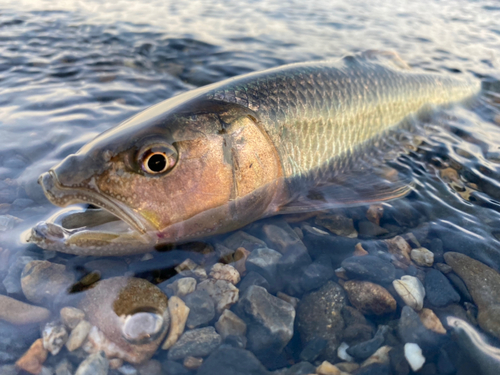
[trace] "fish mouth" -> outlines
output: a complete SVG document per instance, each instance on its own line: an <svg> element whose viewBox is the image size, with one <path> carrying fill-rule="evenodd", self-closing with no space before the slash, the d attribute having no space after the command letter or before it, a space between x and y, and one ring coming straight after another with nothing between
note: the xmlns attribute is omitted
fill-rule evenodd
<svg viewBox="0 0 500 375"><path fill-rule="evenodd" d="M119 255L150 251L155 243L155 229L145 218L121 202L110 198L101 194L92 182L87 185L92 187L68 187L61 184L55 172L52 170L40 176L39 181L47 197L53 204L63 207L74 205L58 211L48 219L35 225L24 239L46 249L81 255L91 255L114 254Z"/></svg>

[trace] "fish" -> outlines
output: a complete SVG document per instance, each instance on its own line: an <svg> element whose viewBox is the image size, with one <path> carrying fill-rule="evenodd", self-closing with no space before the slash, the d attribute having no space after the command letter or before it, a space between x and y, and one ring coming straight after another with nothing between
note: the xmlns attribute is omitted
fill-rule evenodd
<svg viewBox="0 0 500 375"><path fill-rule="evenodd" d="M406 195L412 188L412 182L386 165L392 150L398 149L398 135L422 116L451 103L465 103L480 92L480 83L475 79L419 71L410 68L396 53L383 51L366 51L336 60L296 63L232 78L183 93L153 106L101 134L45 173L38 180L50 202L66 208L32 228L28 240L45 249L80 255L123 255L147 252L165 245L192 241L236 230L259 219L275 215L306 212L387 201ZM90 209L70 207L76 204L91 204Z"/></svg>

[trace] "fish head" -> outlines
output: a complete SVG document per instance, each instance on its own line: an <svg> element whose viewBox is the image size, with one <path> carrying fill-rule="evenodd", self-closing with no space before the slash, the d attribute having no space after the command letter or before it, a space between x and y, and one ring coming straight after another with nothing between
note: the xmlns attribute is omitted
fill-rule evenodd
<svg viewBox="0 0 500 375"><path fill-rule="evenodd" d="M223 102L199 101L166 109L163 102L163 110L153 107L124 123L102 134L41 176L39 180L48 199L56 205L63 207L78 203L90 204L101 209L64 213L39 224L32 230L30 240L45 248L80 254L118 255L147 251L157 244L183 242L238 228L273 211L273 202L280 189L282 169L278 154L268 135L263 129L256 113L242 106Z"/></svg>

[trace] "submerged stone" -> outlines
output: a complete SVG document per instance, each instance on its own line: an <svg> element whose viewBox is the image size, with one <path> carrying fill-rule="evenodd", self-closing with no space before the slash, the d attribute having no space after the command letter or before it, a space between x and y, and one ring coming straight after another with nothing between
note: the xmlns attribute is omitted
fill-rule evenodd
<svg viewBox="0 0 500 375"><path fill-rule="evenodd" d="M213 327L206 327L185 332L176 343L172 346L168 352L168 360L181 360L187 357L205 357L219 347L222 341L220 336Z"/></svg>
<svg viewBox="0 0 500 375"><path fill-rule="evenodd" d="M391 263L376 256L368 255L361 257L351 257L344 260L341 264L349 278L370 281L376 283L387 284L392 282L395 278L395 268Z"/></svg>

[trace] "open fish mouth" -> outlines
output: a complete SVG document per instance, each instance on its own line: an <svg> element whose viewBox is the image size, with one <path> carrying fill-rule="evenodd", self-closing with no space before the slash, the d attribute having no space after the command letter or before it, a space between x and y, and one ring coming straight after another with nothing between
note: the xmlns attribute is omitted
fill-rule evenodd
<svg viewBox="0 0 500 375"><path fill-rule="evenodd" d="M114 200L88 188L70 188L61 185L53 171L41 175L39 181L43 188L46 196L51 202L59 206L75 205L60 210L45 221L38 222L25 237L26 240L46 249L81 255L101 255L104 249L107 255L116 253L116 255L133 254L150 251L155 244L154 227L140 215L122 203Z"/></svg>

